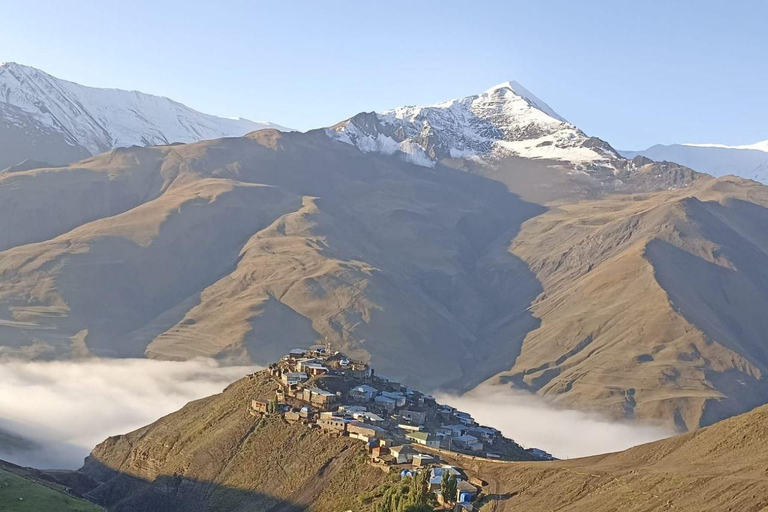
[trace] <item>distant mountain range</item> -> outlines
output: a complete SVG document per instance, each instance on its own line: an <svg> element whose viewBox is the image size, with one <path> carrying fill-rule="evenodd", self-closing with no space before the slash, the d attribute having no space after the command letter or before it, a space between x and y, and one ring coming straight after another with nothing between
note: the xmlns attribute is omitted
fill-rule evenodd
<svg viewBox="0 0 768 512"><path fill-rule="evenodd" d="M671 161L717 177L728 175L734 175L768 184L768 140L753 144L733 146L717 144L690 144L656 145L642 151L620 151L625 157L630 158L640 155L659 161Z"/></svg>
<svg viewBox="0 0 768 512"><path fill-rule="evenodd" d="M768 191L767 187L741 178L713 178L674 163L623 157L606 142L585 134L516 82L505 82L480 94L425 107L404 107L381 113L363 113L330 127L303 133L262 130L244 136L177 145L118 148L69 166L53 167L27 162L0 173L0 354L23 358L144 357L179 360L208 355L230 361L269 362L293 347L325 340L354 357L372 361L384 374L423 389L469 390L482 383L528 390L565 406L598 411L614 418L654 419L686 431L768 402L768 316Z"/></svg>
<svg viewBox="0 0 768 512"><path fill-rule="evenodd" d="M224 137L240 136L255 130L267 128L286 129L275 124L250 121L246 119L228 119L201 113L170 99L132 91L92 88L56 78L38 69L13 63L1 63L0 68L0 169L18 164L27 159L56 164L66 164L119 147L158 145L180 142L184 143Z"/></svg>

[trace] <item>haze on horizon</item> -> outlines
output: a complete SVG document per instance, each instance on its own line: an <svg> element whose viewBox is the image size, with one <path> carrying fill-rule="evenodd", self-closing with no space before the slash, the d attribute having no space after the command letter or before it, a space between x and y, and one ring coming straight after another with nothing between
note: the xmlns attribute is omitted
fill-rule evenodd
<svg viewBox="0 0 768 512"><path fill-rule="evenodd" d="M86 9L44 0L30 17L26 6L9 2L2 11L11 20L0 35L0 61L15 61L85 85L131 89L167 96L207 113L269 121L304 130L333 124L361 111L382 110L402 105L427 104L478 93L505 80L517 80L590 135L598 136L620 149L642 149L656 143L701 143L746 144L768 139L768 96L761 85L768 79L768 68L759 65L768 50L762 24L768 12L765 2L748 1L726 8L715 2L647 2L642 5L600 1L587 8L563 0L543 6L526 2L482 2L471 9L434 2L411 4L399 1L376 5L333 3L320 6L309 2L288 6L234 0L224 9L210 9L209 4L171 1L160 4L143 1L126 6L119 3L96 4ZM62 27L72 27L62 39Z"/></svg>

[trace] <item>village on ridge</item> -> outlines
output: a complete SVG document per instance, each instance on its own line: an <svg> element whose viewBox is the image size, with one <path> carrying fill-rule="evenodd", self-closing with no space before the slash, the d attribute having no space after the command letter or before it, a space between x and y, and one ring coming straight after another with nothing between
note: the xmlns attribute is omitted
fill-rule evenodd
<svg viewBox="0 0 768 512"><path fill-rule="evenodd" d="M457 495L446 500L466 510L473 510L473 504L485 482L467 476L459 466L441 463L440 455L510 461L531 460L553 460L551 455L539 449L525 449L493 428L477 424L470 414L436 402L433 397L377 375L372 367L365 363L352 360L341 352L331 351L330 346L314 346L308 349L294 349L266 369L267 373L279 384L273 400L251 400L251 414L280 415L289 423L301 422L332 435L347 436L364 442L372 464L386 471L400 471L401 478L409 477L420 471L430 471L430 486L441 501L440 490L445 471L456 478Z"/></svg>

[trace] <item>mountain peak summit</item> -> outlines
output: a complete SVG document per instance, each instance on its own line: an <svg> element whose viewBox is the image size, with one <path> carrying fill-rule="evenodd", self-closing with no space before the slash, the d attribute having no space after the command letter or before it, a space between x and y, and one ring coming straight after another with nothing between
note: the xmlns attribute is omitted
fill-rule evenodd
<svg viewBox="0 0 768 512"><path fill-rule="evenodd" d="M559 121L566 122L568 121L562 117L553 110L548 104L537 97L530 91L517 81L508 81L495 85L483 93L489 95L497 94L505 95L510 92L516 96L525 99L532 107L541 111Z"/></svg>
<svg viewBox="0 0 768 512"><path fill-rule="evenodd" d="M431 167L444 158L460 158L490 160L511 156L569 162L577 168L594 167L611 167L611 161L621 157L605 143L597 144L518 82L507 80L479 94L427 106L408 106L377 113L362 113L327 130L331 138L357 146L363 152L373 152L399 156L415 164Z"/></svg>

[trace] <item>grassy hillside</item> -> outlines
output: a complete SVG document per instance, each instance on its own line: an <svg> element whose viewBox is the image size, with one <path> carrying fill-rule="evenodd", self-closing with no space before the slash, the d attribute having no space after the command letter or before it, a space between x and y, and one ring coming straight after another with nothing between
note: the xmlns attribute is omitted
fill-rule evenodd
<svg viewBox="0 0 768 512"><path fill-rule="evenodd" d="M64 491L53 484L45 485L39 482L21 476L0 467L0 512L103 512L102 508L91 503L71 497L63 492Z"/></svg>
<svg viewBox="0 0 768 512"><path fill-rule="evenodd" d="M640 446L621 452L574 460L536 463L500 463L463 459L456 461L488 482L482 512L524 511L529 512L612 512L616 511L649 512L673 511L680 512L759 512L768 509L768 406L764 406L751 412L737 416L700 430Z"/></svg>
<svg viewBox="0 0 768 512"><path fill-rule="evenodd" d="M106 440L95 449L79 475L98 484L85 495L113 512L241 512L266 509L275 512L373 510L388 488L397 483L397 472L388 475L369 464L361 442L345 437L339 437L299 424L290 425L275 416L264 419L249 414L248 400L270 396L276 384L262 372L232 384L222 394L193 402L179 411L135 432ZM421 447L422 451L438 452L439 457L464 469L468 475L485 481L478 505L486 512L520 511L533 512L613 512L617 510L639 512L765 512L768 502L768 405L753 411L689 433L620 452L580 459L548 462L503 462Z"/></svg>
<svg viewBox="0 0 768 512"><path fill-rule="evenodd" d="M385 473L369 465L362 442L345 437L335 437L300 424L288 425L279 417L260 418L248 414L251 399L272 397L277 384L262 372L236 382L219 395L196 401L148 426L126 435L110 438L96 448L81 471L101 483L86 496L114 511L159 510L165 512L210 511L220 512L254 510L293 511L307 508L328 512L358 508L357 496L375 489L385 479Z"/></svg>
<svg viewBox="0 0 768 512"><path fill-rule="evenodd" d="M658 418L685 431L749 410L768 401L768 353L764 341L768 320L761 312L768 308L768 237L764 228L768 213L768 188L736 178L704 179L687 188L660 193L615 196L560 206L525 223L508 250L526 263L544 288L530 309L541 324L527 334L513 368L490 381L531 390L567 406L594 409L616 418Z"/></svg>

